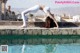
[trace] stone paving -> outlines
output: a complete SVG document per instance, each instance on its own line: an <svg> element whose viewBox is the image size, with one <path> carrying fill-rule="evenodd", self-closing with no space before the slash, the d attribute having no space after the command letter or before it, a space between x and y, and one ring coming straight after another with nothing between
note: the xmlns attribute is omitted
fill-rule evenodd
<svg viewBox="0 0 80 53"><path fill-rule="evenodd" d="M45 38L40 39L36 38L37 39L25 39L27 40L23 39L15 39L11 40L5 39L0 39L0 45L3 44L24 44L22 43L26 42L26 44L66 44L70 43L68 44L75 43L80 43L80 39L79 38L77 39L76 35L80 35L80 27L76 27L62 28L46 28L36 27L30 26L32 27L21 28L20 26L10 25L0 25L0 35L5 35L4 34L8 35L8 34L12 36L12 34L17 34L19 37L19 35L23 35L24 37L24 34L34 35L51 35L52 36L61 34L60 35L75 35L75 38L73 39L54 39L56 38L50 39L43 39ZM26 35L26 36L27 36L28 35ZM4 37L5 37L6 36L4 36ZM59 37L60 37L61 36L59 36ZM8 37L7 36L7 38L8 38Z"/></svg>
<svg viewBox="0 0 80 53"><path fill-rule="evenodd" d="M37 27L29 26L31 27L21 28L21 24L20 26L10 25L1 25L0 28L0 35L3 31L5 35L7 33L8 34L7 32L9 31L9 35L11 31L13 35L14 34L16 33L14 33L15 31L18 35L20 33L25 34L23 33L29 34L42 35L47 35L60 34L73 34L80 35L80 27L76 27L62 28L49 28ZM12 32L13 30L14 32ZM18 32L16 32L16 31L17 31Z"/></svg>

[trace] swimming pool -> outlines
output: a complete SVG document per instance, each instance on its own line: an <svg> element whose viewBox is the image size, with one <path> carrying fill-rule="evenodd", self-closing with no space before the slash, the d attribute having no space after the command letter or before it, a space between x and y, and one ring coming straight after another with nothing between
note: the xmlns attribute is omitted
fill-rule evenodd
<svg viewBox="0 0 80 53"><path fill-rule="evenodd" d="M25 45L8 45L8 52L0 52L1 53L80 53L80 44L48 44L34 45L29 45L25 44L27 45L23 44ZM1 47L0 49L1 51Z"/></svg>
<svg viewBox="0 0 80 53"><path fill-rule="evenodd" d="M4 44L8 45L8 51L7 52L1 51L2 49L1 45L0 48L0 53L80 53L80 42L79 44L80 40L80 38L79 40L80 36L78 35L64 35L66 36L62 35L53 35L55 36L49 35L44 36L46 35L40 35L36 36L35 34L35 36L31 35L5 35L3 36L4 35L0 36L0 45L3 44L4 46Z"/></svg>

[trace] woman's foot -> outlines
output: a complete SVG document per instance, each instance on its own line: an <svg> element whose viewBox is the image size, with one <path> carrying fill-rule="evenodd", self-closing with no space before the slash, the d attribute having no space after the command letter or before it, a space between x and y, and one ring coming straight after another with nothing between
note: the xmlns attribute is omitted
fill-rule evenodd
<svg viewBox="0 0 80 53"><path fill-rule="evenodd" d="M22 25L21 28L26 28L27 26L26 25Z"/></svg>
<svg viewBox="0 0 80 53"><path fill-rule="evenodd" d="M53 27L56 28L60 28L58 27Z"/></svg>

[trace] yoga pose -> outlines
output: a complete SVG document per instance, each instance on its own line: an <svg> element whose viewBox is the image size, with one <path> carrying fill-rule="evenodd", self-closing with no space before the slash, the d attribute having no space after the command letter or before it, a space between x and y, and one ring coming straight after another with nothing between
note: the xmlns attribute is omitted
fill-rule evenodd
<svg viewBox="0 0 80 53"><path fill-rule="evenodd" d="M23 21L23 23L22 27L26 27L27 26L26 22L26 18L27 18L29 17L25 17L25 14L32 12L37 12L39 10L43 11L44 13L52 19L53 19L58 29L58 25L56 20L52 14L51 15L50 8L42 5L37 5L35 6L30 8L22 12L21 14Z"/></svg>

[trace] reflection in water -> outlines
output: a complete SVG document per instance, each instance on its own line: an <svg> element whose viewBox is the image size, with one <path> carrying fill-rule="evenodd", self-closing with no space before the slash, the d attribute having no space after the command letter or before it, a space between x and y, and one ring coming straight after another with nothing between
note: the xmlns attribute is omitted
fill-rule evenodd
<svg viewBox="0 0 80 53"><path fill-rule="evenodd" d="M25 47L25 44L23 44L22 49L22 53L24 53L25 49L26 45Z"/></svg>
<svg viewBox="0 0 80 53"><path fill-rule="evenodd" d="M26 45L24 40L24 43L22 47L22 53L26 52L25 51Z"/></svg>
<svg viewBox="0 0 80 53"><path fill-rule="evenodd" d="M57 44L52 45L50 44L45 46L46 52L47 53L53 53L55 51L56 47Z"/></svg>
<svg viewBox="0 0 80 53"><path fill-rule="evenodd" d="M58 45L54 44L50 44L42 45L44 44L40 45L30 45L24 44L22 45L10 45L8 48L8 53L65 53L63 52L68 53L80 53L80 44L56 44ZM0 53L1 53L1 52L0 51Z"/></svg>

